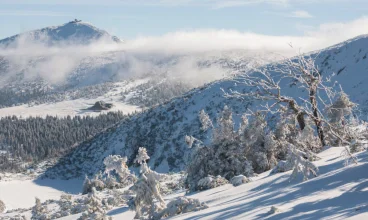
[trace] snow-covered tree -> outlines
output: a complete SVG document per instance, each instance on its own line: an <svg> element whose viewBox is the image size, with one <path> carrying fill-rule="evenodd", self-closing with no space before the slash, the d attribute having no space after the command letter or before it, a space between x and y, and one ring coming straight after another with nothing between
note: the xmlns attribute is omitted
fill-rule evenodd
<svg viewBox="0 0 368 220"><path fill-rule="evenodd" d="M104 208L104 204L102 203L102 199L98 197L97 192L97 190L93 187L91 192L88 195L88 196L85 201L85 210L86 210L79 219L80 220L90 220L88 219L97 220L109 220L113 218L106 216L106 212Z"/></svg>
<svg viewBox="0 0 368 220"><path fill-rule="evenodd" d="M291 143L293 144L300 150L301 150L304 152L314 152L316 153L320 151L320 143L318 137L316 137L315 132L315 130L309 125L311 124L309 120L306 120L306 125L304 129L298 133L299 134L295 137L293 142Z"/></svg>
<svg viewBox="0 0 368 220"><path fill-rule="evenodd" d="M338 96L336 100L331 104L333 105L328 106L326 110L330 125L330 129L328 133L328 140L331 145L341 145L342 143L341 139L337 138L336 135L337 135L345 140L350 142L359 138L359 133L357 129L358 124L356 120L354 120L353 114L353 110L356 104L350 101L348 95L341 91Z"/></svg>
<svg viewBox="0 0 368 220"><path fill-rule="evenodd" d="M51 218L50 214L49 213L49 209L48 211L47 205L43 205L40 200L40 199L36 197L35 200L35 205L32 209L32 215L31 219L34 220L50 220Z"/></svg>
<svg viewBox="0 0 368 220"><path fill-rule="evenodd" d="M137 153L136 157L134 161L139 164L142 165L142 164L146 164L146 161L151 158L148 155L146 148L142 147L141 146L138 150L138 155ZM142 169L145 167L141 167L141 171L142 173Z"/></svg>
<svg viewBox="0 0 368 220"><path fill-rule="evenodd" d="M199 114L199 119L201 123L201 130L203 131L207 131L208 129L213 127L212 121L211 120L208 114L202 109Z"/></svg>
<svg viewBox="0 0 368 220"><path fill-rule="evenodd" d="M291 178L295 178L299 172L303 175L303 180L307 180L308 179L312 176L313 177L317 176L318 168L307 158L305 158L305 153L299 150L294 146L290 144L289 147L289 151L287 156L287 160L288 166L292 168L293 170L291 177Z"/></svg>
<svg viewBox="0 0 368 220"><path fill-rule="evenodd" d="M324 118L321 114L321 110L319 106L320 100L325 96L329 98L333 95L333 88L329 84L330 79L323 77L319 69L316 65L313 57L306 57L301 55L294 59L286 59L282 62L275 65L269 65L256 70L253 73L240 75L236 80L237 83L241 83L252 88L249 92L240 93L235 91L225 95L236 97L245 97L269 102L271 105L266 104L266 110L273 112L277 112L276 107L287 108L292 111L298 124L300 130L303 130L305 126L305 118L309 117L314 123L317 135L320 141L320 146L326 146L325 133L323 129ZM294 87L307 92L301 93L305 97L299 97L300 101L289 96L284 93L286 86L298 85Z"/></svg>
<svg viewBox="0 0 368 220"><path fill-rule="evenodd" d="M92 192L92 188L96 188L95 189L100 191L104 189L105 188L105 184L102 178L102 174L101 173L97 173L93 178L94 179L89 179L87 175L85 178L85 182L84 180L82 194L86 194Z"/></svg>
<svg viewBox="0 0 368 220"><path fill-rule="evenodd" d="M357 105L351 101L350 100L347 94L342 91L341 91L338 96L335 102L331 103L333 104L327 108L327 112L330 123L338 123L345 124L346 122L346 117L350 116L353 112L353 108Z"/></svg>
<svg viewBox="0 0 368 220"><path fill-rule="evenodd" d="M146 148L140 147L137 155L135 159L136 163L140 164L140 174L139 179L135 183L131 189L131 190L135 192L136 196L130 204L130 208L137 212L135 218L138 219L146 217L150 219L153 218L154 214L162 210L166 205L160 193L160 179L166 178L166 175L160 174L156 172L151 170L148 166L146 162L149 158ZM154 198L159 202L159 205L155 205Z"/></svg>
<svg viewBox="0 0 368 220"><path fill-rule="evenodd" d="M72 210L74 205L73 203L72 196L68 194L62 194L58 203L60 208L60 216L67 216L72 214Z"/></svg>
<svg viewBox="0 0 368 220"><path fill-rule="evenodd" d="M279 143L276 139L273 133L274 132L268 132L270 133L266 134L264 142L264 147L266 155L268 162L268 168L270 168L274 167L277 163L277 156L279 152L278 147L279 149Z"/></svg>
<svg viewBox="0 0 368 220"><path fill-rule="evenodd" d="M212 140L213 144L220 144L225 141L226 142L233 142L236 136L236 132L234 130L234 125L232 113L231 109L227 106L224 107L224 108L217 119L217 126L214 130L213 138Z"/></svg>
<svg viewBox="0 0 368 220"><path fill-rule="evenodd" d="M122 157L118 155L110 155L104 159L105 170L105 174L106 172L108 176L107 179L109 180L108 184L111 186L114 185L114 180L111 176L110 178L110 173L111 171L115 171L118 175L120 179L120 183L121 183L123 187L133 183L134 181L135 183L136 178L129 170L127 164L126 166L127 158L128 157Z"/></svg>
<svg viewBox="0 0 368 220"><path fill-rule="evenodd" d="M187 168L187 174L186 184L192 191L204 189L198 185L200 180L205 178L209 175L216 176L221 176L229 180L236 175L241 175L251 176L253 173L252 166L246 156L247 150L241 143L240 138L241 132L234 131L234 124L231 110L226 105L223 110L219 115L217 121L217 125L214 129L211 146L203 146L203 143L199 142L193 150L191 154L191 158Z"/></svg>
<svg viewBox="0 0 368 220"><path fill-rule="evenodd" d="M0 213L1 213L5 212L6 208L5 204L1 199L0 202Z"/></svg>

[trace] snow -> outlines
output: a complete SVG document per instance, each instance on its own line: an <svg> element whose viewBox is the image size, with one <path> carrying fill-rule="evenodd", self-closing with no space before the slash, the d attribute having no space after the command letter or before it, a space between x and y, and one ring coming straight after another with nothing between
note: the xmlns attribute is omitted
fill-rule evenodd
<svg viewBox="0 0 368 220"><path fill-rule="evenodd" d="M0 116L10 116L15 115L24 118L32 116L46 117L47 115L65 117L69 115L72 116L79 115L83 115L98 116L101 112L97 112L93 111L83 110L92 106L96 102L102 99L78 99L74 100L65 101L54 103L50 103L33 106L23 105L0 109ZM140 110L137 106L121 103L114 103L114 107L107 111L102 112L114 111L118 111L119 110L124 112L124 114L132 113Z"/></svg>
<svg viewBox="0 0 368 220"><path fill-rule="evenodd" d="M343 149L342 147L326 148L319 156L323 159L316 162L319 168L319 176L304 182L299 179L290 180L291 172L272 174L268 171L253 178L251 182L235 187L229 184L213 189L187 195L187 197L197 199L207 204L209 208L196 212L192 212L176 216L170 219L298 219L368 219L368 213L368 180L365 173L368 168L368 152L363 152L356 155L359 159L359 165L343 166L344 158L340 156ZM26 207L33 204L36 194L42 200L59 197L62 190L39 185L39 183L30 181L11 181L9 182L0 182L0 197L8 207ZM133 219L135 214L125 206L115 208L107 213L115 219ZM55 180L54 184L66 187L63 189L77 192L78 186L76 180L66 181ZM174 198L184 195L184 192L165 196L166 204ZM273 205L280 211L273 214L269 213ZM62 218L66 220L75 219L80 215L75 215ZM50 183L49 180L42 180L43 183Z"/></svg>
<svg viewBox="0 0 368 220"><path fill-rule="evenodd" d="M342 158L339 156L343 148L330 148L320 154L323 159L317 162L320 170L318 177L305 182L295 181L289 181L290 172L271 175L269 171L258 176L250 183L235 187L228 185L192 195L191 197L199 199L202 202L206 202L211 208L202 211L179 216L173 219L286 219L347 219L358 214L362 218L368 218L368 214L360 213L368 210L354 211L359 207L366 204L368 182L366 178L365 171L368 167L367 158L367 153L360 154L360 164L343 168ZM273 215L267 214L273 205L282 211Z"/></svg>
<svg viewBox="0 0 368 220"><path fill-rule="evenodd" d="M110 111L123 111L124 114L128 114L133 113L142 109L137 106L128 104L125 102L121 101L121 96L120 94L122 90L131 88L141 84L147 81L147 79L144 80L137 80L130 82L125 81L114 83L114 87L111 91L106 91L105 95L92 99L87 99L83 98L71 100L62 101L54 103L48 103L37 105L32 106L27 104L5 108L0 108L0 117L9 116L15 115L23 118L40 116L38 117L46 117L46 115L63 117L81 115L97 116L102 113L106 113ZM98 101L103 101L107 103L113 103L114 106L109 110L100 112L88 110L86 109L94 105Z"/></svg>
<svg viewBox="0 0 368 220"><path fill-rule="evenodd" d="M82 180L70 180L66 181L62 180L20 180L0 181L0 199L6 204L7 210L15 209L20 208L28 208L34 205L35 201L35 197L40 198L42 202L48 199L60 199L61 194L64 192L75 194L80 192L82 188Z"/></svg>

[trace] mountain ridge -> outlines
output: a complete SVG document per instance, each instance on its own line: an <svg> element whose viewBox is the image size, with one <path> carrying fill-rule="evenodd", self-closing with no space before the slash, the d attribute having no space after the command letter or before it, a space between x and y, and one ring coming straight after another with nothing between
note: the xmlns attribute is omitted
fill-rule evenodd
<svg viewBox="0 0 368 220"><path fill-rule="evenodd" d="M78 20L74 20L61 25L55 26L51 26L25 32L8 37L0 40L0 46L6 48L11 47L15 47L23 43L30 43L30 42L43 44L47 46L53 46L64 43L65 44L73 44L87 45L99 40L105 40L111 43L122 43L122 40L115 36L110 35L107 31L98 28L89 23Z"/></svg>

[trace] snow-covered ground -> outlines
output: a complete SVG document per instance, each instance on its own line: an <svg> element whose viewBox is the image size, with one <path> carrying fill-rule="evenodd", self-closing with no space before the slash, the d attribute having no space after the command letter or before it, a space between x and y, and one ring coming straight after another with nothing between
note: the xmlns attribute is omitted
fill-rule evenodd
<svg viewBox="0 0 368 220"><path fill-rule="evenodd" d="M80 192L82 187L82 180L47 180L49 179L41 180L17 180L5 181L0 181L0 199L6 204L7 210L15 209L20 208L29 208L33 206L35 202L35 197L37 197L44 201L48 199L59 199L61 194L64 192L75 194Z"/></svg>
<svg viewBox="0 0 368 220"><path fill-rule="evenodd" d="M122 99L121 92L126 89L129 89L147 81L145 80L136 80L132 82L123 81L123 82L114 83L114 88L110 91L106 91L105 95L92 99L88 99L82 98L73 100L69 100L53 103L48 103L37 105L31 105L25 104L17 106L4 108L0 108L0 117L9 116L15 115L24 118L32 116L33 117L39 116L40 117L46 117L47 115L54 116L64 117L69 116L83 115L96 116L102 113L105 113L109 111L123 111L124 114L127 114L142 110L137 106L131 105L126 103L121 100ZM96 111L86 110L88 108L94 105L98 101L103 101L107 103L113 103L114 106L109 110L100 112Z"/></svg>
<svg viewBox="0 0 368 220"><path fill-rule="evenodd" d="M323 158L315 163L319 166L319 176L304 182L298 179L289 181L290 172L273 174L269 171L254 177L252 182L236 187L228 185L205 191L191 194L186 196L208 203L209 208L198 212L193 212L177 216L173 219L295 219L368 219L368 179L366 174L368 167L368 153L364 152L357 154L360 164L344 166L344 160L341 156L342 148L329 148L318 155ZM0 182L0 197L9 208L33 206L35 196L40 196L41 200L58 198L63 190L73 193L79 192L82 183L74 180L68 181L43 180L34 182L30 181L15 181ZM115 219L133 219L134 213L126 207L119 207L107 213ZM177 196L183 196L184 192L172 195L166 196L164 200L168 201ZM268 214L273 205L281 211L275 214ZM65 219L76 219L80 215L75 215L62 218Z"/></svg>
<svg viewBox="0 0 368 220"><path fill-rule="evenodd" d="M191 197L199 199L208 204L211 208L195 213L190 213L180 216L174 219L349 219L359 214L359 218L354 219L368 219L368 179L366 173L368 167L367 152L359 154L360 162L358 165L351 165L344 168L343 160L340 156L343 148L330 148L320 154L323 159L315 163L319 166L319 176L313 179L303 182L296 180L289 181L290 172L272 175L268 172L264 173L253 179L253 182L236 187L229 185L224 186L192 195ZM273 215L267 214L273 205L282 211Z"/></svg>
<svg viewBox="0 0 368 220"><path fill-rule="evenodd" d="M98 98L96 99L80 99L65 101L54 103L50 103L33 106L23 105L6 108L0 109L0 116L10 116L15 115L24 118L32 116L34 117L38 116L41 117L45 117L46 115L64 117L68 116L82 115L86 115L95 116L100 114L100 112L85 110L84 109L91 107L95 102L100 101L110 102L111 100ZM135 106L119 102L113 102L114 107L107 111L102 112L115 111L119 110L124 112L124 114L132 113L140 109L136 106Z"/></svg>

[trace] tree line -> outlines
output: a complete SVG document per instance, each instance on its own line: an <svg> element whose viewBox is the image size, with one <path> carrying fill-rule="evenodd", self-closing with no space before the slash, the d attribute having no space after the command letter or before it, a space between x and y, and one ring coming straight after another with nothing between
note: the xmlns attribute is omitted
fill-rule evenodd
<svg viewBox="0 0 368 220"><path fill-rule="evenodd" d="M100 132L112 126L126 118L121 111L116 112L109 112L105 114L101 114L97 117L85 116L63 117L49 116L45 118L37 117L31 117L24 119L19 118L15 116L8 116L0 119L0 171L19 171L23 169L24 164L32 164L43 160L62 156L78 145L78 144L91 138Z"/></svg>

